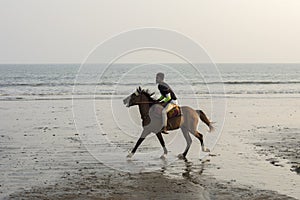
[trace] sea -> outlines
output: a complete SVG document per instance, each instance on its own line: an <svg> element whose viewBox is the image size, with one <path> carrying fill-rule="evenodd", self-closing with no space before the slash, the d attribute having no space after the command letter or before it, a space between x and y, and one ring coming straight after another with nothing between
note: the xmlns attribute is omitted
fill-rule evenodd
<svg viewBox="0 0 300 200"><path fill-rule="evenodd" d="M89 98L122 98L134 91L137 87L141 87L150 91L158 93L155 82L155 74L158 72L164 72L166 81L180 98L205 98L211 95L220 96L225 96L230 98L239 97L278 97L287 95L292 96L299 96L300 92L300 64L266 64L259 63L247 64L239 63L213 64L215 65L200 64L198 68L192 67L188 64L175 63L167 64L147 64L125 63L112 64L114 65L100 64L92 64L88 65L76 64L0 64L0 100L4 101L56 99Z"/></svg>

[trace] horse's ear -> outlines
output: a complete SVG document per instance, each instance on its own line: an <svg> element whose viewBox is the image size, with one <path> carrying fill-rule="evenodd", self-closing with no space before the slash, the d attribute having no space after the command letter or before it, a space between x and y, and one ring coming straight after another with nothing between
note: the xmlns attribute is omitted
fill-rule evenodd
<svg viewBox="0 0 300 200"><path fill-rule="evenodd" d="M138 88L139 93L140 92L142 91L142 90L140 86Z"/></svg>

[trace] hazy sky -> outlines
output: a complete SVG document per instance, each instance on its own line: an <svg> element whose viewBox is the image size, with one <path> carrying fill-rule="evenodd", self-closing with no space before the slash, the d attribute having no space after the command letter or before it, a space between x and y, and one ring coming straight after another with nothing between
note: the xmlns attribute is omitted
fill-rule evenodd
<svg viewBox="0 0 300 200"><path fill-rule="evenodd" d="M109 0L105 1L95 0L0 0L0 63L80 63L96 45L108 38L123 31L141 27L158 27L176 30L192 38L204 47L215 62L300 62L300 0L199 0L191 1L159 0Z"/></svg>

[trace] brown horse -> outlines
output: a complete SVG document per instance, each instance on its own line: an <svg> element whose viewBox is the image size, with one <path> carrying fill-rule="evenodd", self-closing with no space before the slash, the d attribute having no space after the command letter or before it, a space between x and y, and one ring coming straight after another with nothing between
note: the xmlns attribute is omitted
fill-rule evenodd
<svg viewBox="0 0 300 200"><path fill-rule="evenodd" d="M127 157L130 158L133 156L139 146L147 136L151 133L155 133L163 148L164 153L160 158L165 158L168 152L165 146L165 143L162 136L161 131L163 124L162 125L161 113L157 115L157 112L162 110L163 106L156 100L151 97L155 93L150 94L147 90L143 90L139 87L136 91L123 100L123 103L128 107L138 105L141 116L143 129L142 133L135 146L128 155ZM199 110L195 110L187 106L181 106L181 115L177 117L172 118L168 118L168 130L174 130L180 128L182 131L187 143L187 145L183 153L178 155L179 158L185 158L191 145L192 140L189 133L193 134L201 142L202 151L209 152L210 150L204 147L203 136L197 129L199 118L208 126L210 131L214 129L213 128L212 124L208 119L203 111Z"/></svg>

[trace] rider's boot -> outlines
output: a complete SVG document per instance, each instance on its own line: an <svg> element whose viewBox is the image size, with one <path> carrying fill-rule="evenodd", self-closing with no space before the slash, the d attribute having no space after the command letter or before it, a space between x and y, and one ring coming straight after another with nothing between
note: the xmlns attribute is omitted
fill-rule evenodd
<svg viewBox="0 0 300 200"><path fill-rule="evenodd" d="M168 134L169 134L167 131L167 127L165 126L161 129L161 133Z"/></svg>

